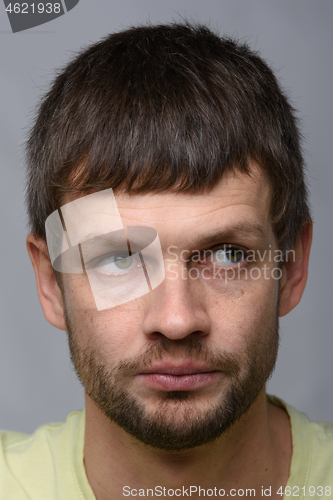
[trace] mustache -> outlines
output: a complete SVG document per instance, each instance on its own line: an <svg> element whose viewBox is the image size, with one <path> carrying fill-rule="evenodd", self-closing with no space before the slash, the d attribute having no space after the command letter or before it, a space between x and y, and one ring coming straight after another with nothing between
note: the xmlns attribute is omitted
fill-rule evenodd
<svg viewBox="0 0 333 500"><path fill-rule="evenodd" d="M119 363L115 371L116 376L129 375L135 375L143 370L153 367L154 363L162 360L167 357L178 363L190 359L195 362L201 362L209 366L210 370L215 371L221 371L233 375L237 375L240 370L240 364L237 358L231 353L224 351L214 351L201 341L194 339L186 339L186 342L178 341L175 344L172 340L164 338L150 346L142 353L134 359L127 359Z"/></svg>

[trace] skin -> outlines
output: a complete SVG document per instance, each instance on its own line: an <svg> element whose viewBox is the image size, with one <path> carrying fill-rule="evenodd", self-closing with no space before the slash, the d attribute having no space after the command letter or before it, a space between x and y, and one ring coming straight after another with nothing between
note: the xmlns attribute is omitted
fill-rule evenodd
<svg viewBox="0 0 333 500"><path fill-rule="evenodd" d="M163 340L171 346L171 354L163 359L181 365L187 342L194 338L211 351L228 353L236 358L241 368L240 375L244 375L248 360L248 350L251 343L257 344L259 334L267 336L265 325L274 328L277 315L283 316L297 305L305 288L312 233L311 224L307 224L294 248L294 258L283 265L281 279L252 279L236 279L226 283L220 280L182 279L181 268L198 267L198 263L171 262L166 261L166 277L162 284L147 295L99 313L93 306L93 298L82 274L68 277L63 281L67 312L79 347L93 349L100 360L110 369L125 359L133 360ZM286 485L289 474L292 450L289 418L283 410L266 403L264 385L247 412L229 429L212 443L181 451L160 450L143 444L107 418L86 392L86 427L84 457L87 476L97 500L123 499L122 489L125 484L138 489L162 485L168 488L196 485L206 488L255 488L258 494L264 488L272 487L272 492ZM189 254L225 244L260 252L278 248L269 215L270 191L268 182L254 164L250 176L242 174L224 176L212 191L198 195L168 193L145 195L115 194L123 225L140 225L154 227L158 232L165 259L172 259L168 248L172 245L177 247L176 253L186 250ZM45 241L30 234L27 239L28 250L35 270L40 301L48 322L66 331L62 294L55 280ZM221 371L205 386L190 391L190 399L176 409L172 400L163 407L164 418L173 418L174 426L180 425L189 407L202 416L230 385L230 377ZM153 414L161 401L161 392L147 384L142 374L135 373L126 380L128 391L139 399L148 414ZM225 239L219 239L202 248L197 248L197 239L212 235L218 231L225 234ZM261 225L262 234L245 231L243 225ZM266 258L260 265L270 270L278 264Z"/></svg>

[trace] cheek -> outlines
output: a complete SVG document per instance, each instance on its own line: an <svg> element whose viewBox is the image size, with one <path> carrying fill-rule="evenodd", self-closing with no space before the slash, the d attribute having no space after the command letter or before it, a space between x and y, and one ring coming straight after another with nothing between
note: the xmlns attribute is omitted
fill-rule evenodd
<svg viewBox="0 0 333 500"><path fill-rule="evenodd" d="M260 280L256 281L252 280L247 282L231 283L218 293L215 291L207 294L207 305L212 326L212 337L219 345L228 350L241 352L246 350L249 344L253 342L257 337L265 337L271 329L275 329L278 306L278 283L274 280Z"/></svg>
<svg viewBox="0 0 333 500"><path fill-rule="evenodd" d="M102 311L97 310L89 285L84 279L84 277L70 276L64 284L64 295L66 311L71 328L75 331L76 338L82 348L88 347L100 352L105 358L113 359L130 357L135 348L139 350L139 340L140 311L138 305L138 301L134 301Z"/></svg>
<svg viewBox="0 0 333 500"><path fill-rule="evenodd" d="M120 306L104 311L96 312L90 317L90 321L85 332L85 336L89 335L88 343L99 351L104 353L109 359L124 359L133 357L133 353L138 353L142 347L142 338L140 334L140 318L138 310L134 302L129 306Z"/></svg>
<svg viewBox="0 0 333 500"><path fill-rule="evenodd" d="M64 296L67 311L78 316L81 314L96 312L96 306L86 274L63 274L62 277Z"/></svg>

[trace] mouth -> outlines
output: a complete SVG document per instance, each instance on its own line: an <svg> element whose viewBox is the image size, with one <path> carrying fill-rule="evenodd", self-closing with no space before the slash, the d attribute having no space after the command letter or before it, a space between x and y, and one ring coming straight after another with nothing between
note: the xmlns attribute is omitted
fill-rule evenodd
<svg viewBox="0 0 333 500"><path fill-rule="evenodd" d="M146 386L156 390L169 391L187 391L201 388L215 381L220 372L204 364L188 360L180 364L176 364L173 362L162 362L144 370L137 375L138 380Z"/></svg>

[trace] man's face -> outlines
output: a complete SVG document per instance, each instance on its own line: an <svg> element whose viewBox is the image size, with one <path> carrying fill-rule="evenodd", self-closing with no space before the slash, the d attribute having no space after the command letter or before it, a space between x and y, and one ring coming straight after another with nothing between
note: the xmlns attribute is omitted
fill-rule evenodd
<svg viewBox="0 0 333 500"><path fill-rule="evenodd" d="M146 295L107 310L97 311L86 275L63 275L63 290L70 348L74 364L89 396L108 417L142 442L161 449L180 450L204 444L218 437L245 413L258 395L274 367L278 344L278 306L279 286L276 260L272 258L277 247L270 220L270 188L258 169L253 168L251 177L244 174L226 175L212 191L199 195L175 193L140 195L116 194L116 200L124 226L149 226L157 229L165 261L165 278L162 284ZM126 260L118 266L120 274L131 276L131 261Z"/></svg>

